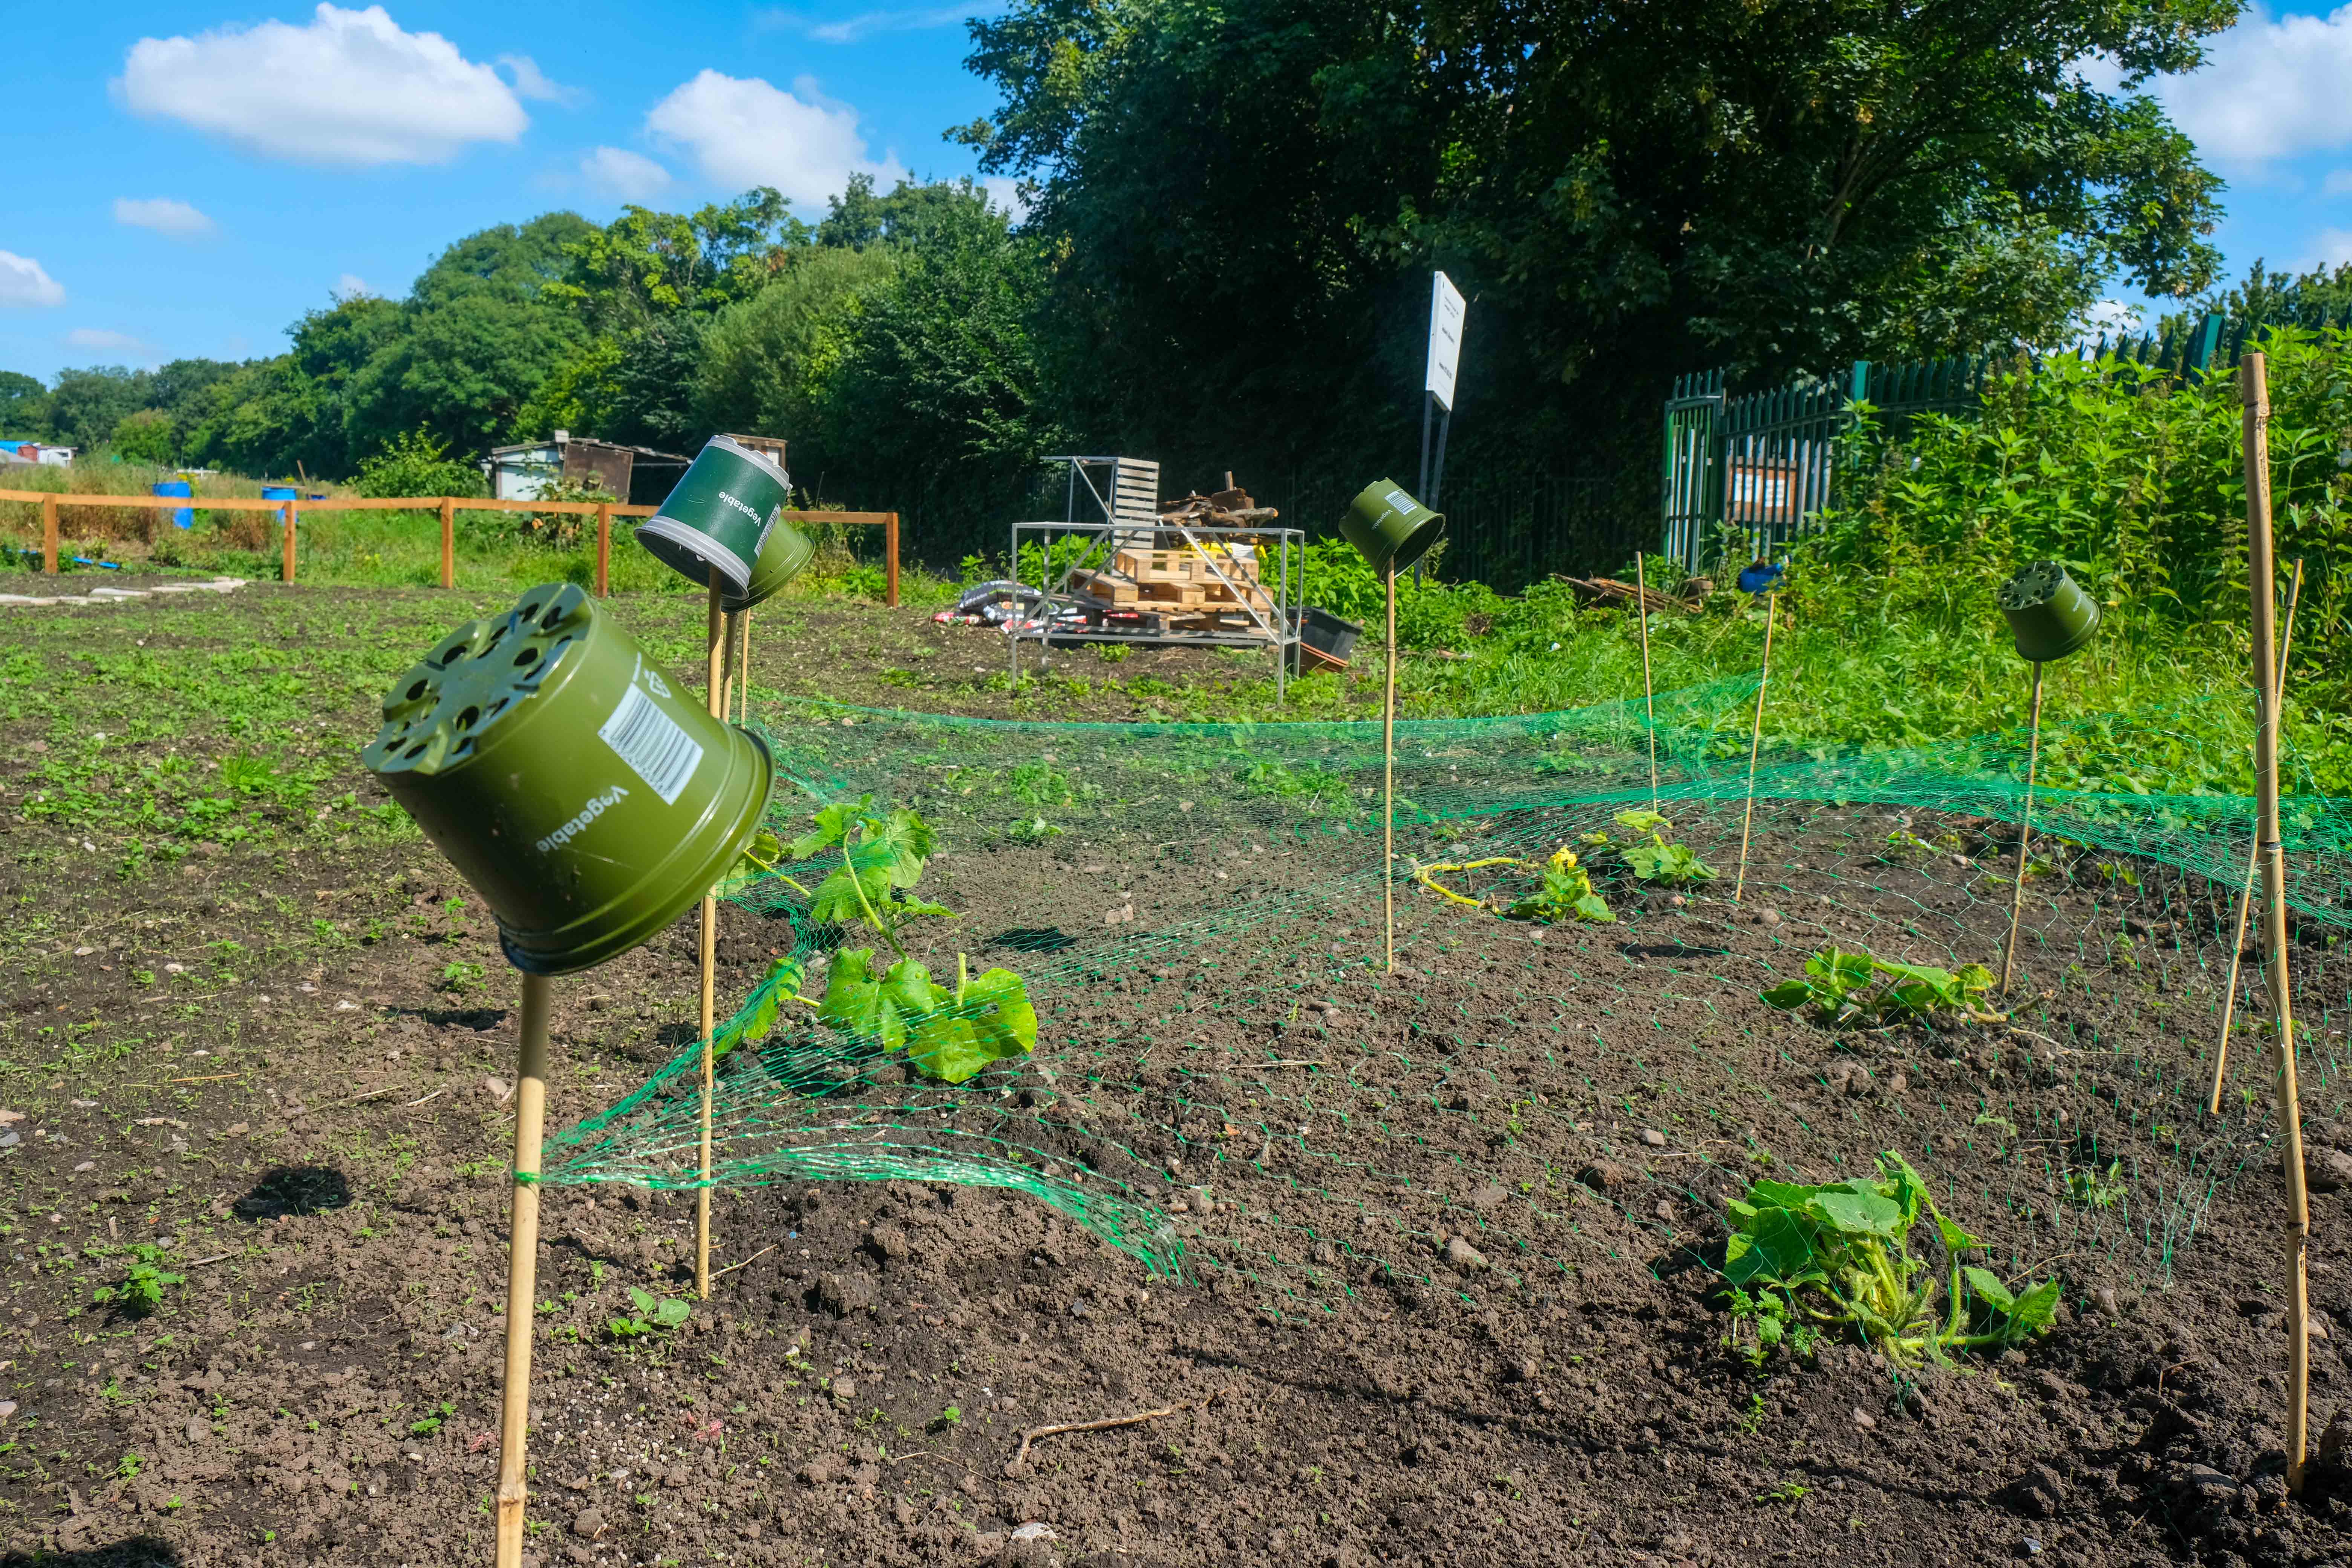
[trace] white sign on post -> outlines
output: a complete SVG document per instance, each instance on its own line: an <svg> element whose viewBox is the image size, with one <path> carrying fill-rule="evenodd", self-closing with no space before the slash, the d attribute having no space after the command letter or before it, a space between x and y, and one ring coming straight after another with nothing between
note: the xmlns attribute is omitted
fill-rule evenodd
<svg viewBox="0 0 2352 1568"><path fill-rule="evenodd" d="M1442 271L1433 274L1425 387L1449 415L1453 407L1465 308L1465 298Z"/></svg>

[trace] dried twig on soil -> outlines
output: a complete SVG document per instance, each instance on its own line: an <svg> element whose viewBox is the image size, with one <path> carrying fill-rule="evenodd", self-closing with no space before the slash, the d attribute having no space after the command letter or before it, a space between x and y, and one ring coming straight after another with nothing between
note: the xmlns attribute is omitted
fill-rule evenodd
<svg viewBox="0 0 2352 1568"><path fill-rule="evenodd" d="M1168 1406L1088 1422L1050 1425L1024 1432L1019 1449L1011 1464L1017 1465L1024 1463L1034 1442L1045 1436L1117 1428L1171 1416L1188 1410L1204 1409L1219 1397L1232 1392L1233 1384L1220 1388L1197 1400L1181 1402Z"/></svg>
<svg viewBox="0 0 2352 1568"><path fill-rule="evenodd" d="M745 1267L770 1252L775 1250L775 1247L772 1245L737 1263L715 1271L711 1277L717 1279L728 1273Z"/></svg>

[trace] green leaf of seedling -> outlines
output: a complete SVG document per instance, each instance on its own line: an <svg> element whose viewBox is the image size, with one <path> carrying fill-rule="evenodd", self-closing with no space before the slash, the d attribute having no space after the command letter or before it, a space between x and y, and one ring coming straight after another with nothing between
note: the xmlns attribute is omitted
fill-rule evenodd
<svg viewBox="0 0 2352 1568"><path fill-rule="evenodd" d="M665 1330L675 1329L688 1320L692 1310L691 1304L682 1300L663 1300L654 1308L652 1321L656 1326Z"/></svg>
<svg viewBox="0 0 2352 1568"><path fill-rule="evenodd" d="M839 924L868 923L867 909L878 910L889 895L889 873L887 864L877 863L853 868L845 866L835 868L820 884L811 904L811 915L816 921Z"/></svg>
<svg viewBox="0 0 2352 1568"><path fill-rule="evenodd" d="M2017 1297L2010 1320L2011 1331L2017 1337L2045 1331L2052 1326L2060 1299L2060 1283L2055 1278L2030 1287Z"/></svg>
<svg viewBox="0 0 2352 1568"><path fill-rule="evenodd" d="M656 1298L639 1287L627 1287L626 1292L630 1299L635 1311L641 1316L653 1310L656 1304Z"/></svg>
<svg viewBox="0 0 2352 1568"><path fill-rule="evenodd" d="M1937 1226L1941 1239L1948 1251L1954 1253L1982 1247L1983 1242L1949 1220L1931 1205L1931 1212Z"/></svg>
<svg viewBox="0 0 2352 1568"><path fill-rule="evenodd" d="M1813 1002L1815 994L1815 987L1804 980L1792 979L1775 985L1761 993L1760 999L1769 1005L1789 1010L1800 1009Z"/></svg>
<svg viewBox="0 0 2352 1568"><path fill-rule="evenodd" d="M907 1026L898 1005L885 994L884 977L870 973L874 949L856 949L836 952L828 975L827 987L817 1015L820 1023L873 1044L887 1053L903 1048Z"/></svg>
<svg viewBox="0 0 2352 1568"><path fill-rule="evenodd" d="M1898 1237L1906 1227L1900 1206L1876 1189L1876 1184L1855 1182L1820 1188L1807 1205L1807 1211L1841 1235L1888 1238Z"/></svg>
<svg viewBox="0 0 2352 1568"><path fill-rule="evenodd" d="M870 795L863 795L855 805L840 804L825 806L814 814L813 829L793 840L787 848L789 858L795 860L808 859L841 843L865 816L872 798Z"/></svg>
<svg viewBox="0 0 2352 1568"><path fill-rule="evenodd" d="M877 823L867 819L865 843L859 847L875 850L885 866L889 885L901 889L913 888L920 879L923 869L936 845L935 832L913 810L902 807L893 810L887 820Z"/></svg>
<svg viewBox="0 0 2352 1568"><path fill-rule="evenodd" d="M796 994L806 969L803 960L789 955L775 961L761 987L755 990L752 1006L715 1031L711 1041L714 1059L726 1056L739 1046L763 1040L771 1034L785 998Z"/></svg>
<svg viewBox="0 0 2352 1568"><path fill-rule="evenodd" d="M1580 919L1594 923L1615 923L1617 918L1605 901L1597 894L1589 892L1575 900L1572 906Z"/></svg>
<svg viewBox="0 0 2352 1568"><path fill-rule="evenodd" d="M1961 1271L1971 1290L1990 1306L2005 1315L2014 1314L2017 1300L1997 1277L1980 1267L1966 1266Z"/></svg>
<svg viewBox="0 0 2352 1568"><path fill-rule="evenodd" d="M1672 826L1670 819L1654 811L1634 808L1615 814L1613 820L1635 835L1658 833Z"/></svg>

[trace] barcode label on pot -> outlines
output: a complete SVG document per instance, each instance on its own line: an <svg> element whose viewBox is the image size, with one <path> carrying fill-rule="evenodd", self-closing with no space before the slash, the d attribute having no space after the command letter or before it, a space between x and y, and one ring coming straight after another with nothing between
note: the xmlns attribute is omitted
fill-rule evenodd
<svg viewBox="0 0 2352 1568"><path fill-rule="evenodd" d="M702 747L644 690L632 684L598 734L666 805L673 804L692 775L703 752Z"/></svg>

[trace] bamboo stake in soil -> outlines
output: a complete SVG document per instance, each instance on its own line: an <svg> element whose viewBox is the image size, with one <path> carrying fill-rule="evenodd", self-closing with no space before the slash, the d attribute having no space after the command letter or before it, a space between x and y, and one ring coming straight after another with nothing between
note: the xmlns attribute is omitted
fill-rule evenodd
<svg viewBox="0 0 2352 1568"><path fill-rule="evenodd" d="M2275 1026L2278 1113L2284 1136L2281 1143L2287 1197L2286 1231L2288 1286L2287 1480L2290 1490L2302 1491L2308 1454L2309 1306L2308 1290L2309 1213L2290 1000L2284 858L2279 821L2276 591L2272 531L2265 355L2252 352L2241 363L2253 667L2258 698L2256 739L2257 841L2263 860L2267 968Z"/></svg>
<svg viewBox="0 0 2352 1568"><path fill-rule="evenodd" d="M698 1183L697 1190L696 1279L698 1298L707 1299L710 1292L710 1186L712 1158L713 1058L711 1037L715 1030L715 953L718 911L715 888L706 890L699 910L699 985L700 1069ZM715 566L710 569L707 618L707 709L713 717L724 718L726 695L722 669L726 643L722 629L720 577Z"/></svg>
<svg viewBox="0 0 2352 1568"><path fill-rule="evenodd" d="M550 979L526 973L521 979L516 1126L513 1159L509 1288L506 1312L506 1344L498 1493L496 1561L499 1568L520 1568L525 1535L526 1484L525 1467L534 1310L541 1157L549 1041Z"/></svg>
<svg viewBox="0 0 2352 1568"><path fill-rule="evenodd" d="M2244 942L2255 881L2261 864L2261 838L2258 827L2250 845L2248 864L2238 899L2231 956L2209 1105L2209 1114L2219 1116L2241 971ZM2299 558L2294 567L2280 647L2277 679L2273 689L2273 700L2282 701L2305 563ZM2280 721L2275 714L2271 722Z"/></svg>
<svg viewBox="0 0 2352 1568"><path fill-rule="evenodd" d="M1760 743L1760 730L1768 684L1777 595L1769 591L1765 596L1767 607L1767 625L1752 732L1741 845L1733 901L1736 906L1741 901L1752 826L1755 777Z"/></svg>
<svg viewBox="0 0 2352 1568"><path fill-rule="evenodd" d="M739 699L740 722L746 725L750 722L750 612L747 608L735 616L738 631L737 678Z"/></svg>
<svg viewBox="0 0 2352 1568"><path fill-rule="evenodd" d="M1635 603L1639 625L1644 683L1645 731L1647 737L1654 814L1658 809L1658 772L1655 742L1654 698L1650 647L1648 636L1645 573L1643 554L1636 552L1637 590Z"/></svg>
<svg viewBox="0 0 2352 1568"><path fill-rule="evenodd" d="M1393 769L1394 749L1393 739L1397 658L1396 636L1396 574L1392 562L1386 570L1386 678L1383 713L1384 773L1383 781L1384 838L1383 889L1384 942L1386 970L1394 972L1393 910Z"/></svg>
<svg viewBox="0 0 2352 1568"><path fill-rule="evenodd" d="M2032 666L2030 724L2029 766L2021 813L2016 869L2012 890L2011 918L2005 949L1999 993L2005 997L2011 983L2021 910L2023 883L2027 874L2033 792L2038 763L2039 727L2042 704L2044 664L2036 660Z"/></svg>

